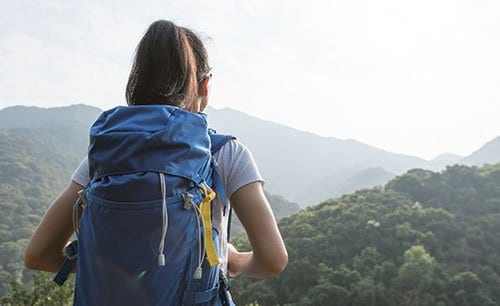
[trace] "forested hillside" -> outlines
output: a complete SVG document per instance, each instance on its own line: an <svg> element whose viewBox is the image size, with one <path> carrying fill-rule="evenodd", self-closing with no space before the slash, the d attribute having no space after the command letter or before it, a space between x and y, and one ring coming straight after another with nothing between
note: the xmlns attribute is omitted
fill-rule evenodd
<svg viewBox="0 0 500 306"><path fill-rule="evenodd" d="M383 188L364 190L319 204L280 221L279 225L288 248L290 261L284 273L276 278L265 280L238 279L233 284L233 294L240 305L257 301L261 305L480 305L499 305L500 299L500 164L478 168L454 166L441 173L419 170L413 170L391 181ZM245 243L240 241L239 247L244 249Z"/></svg>
<svg viewBox="0 0 500 306"><path fill-rule="evenodd" d="M454 166L441 173L419 170L413 170L393 180L383 188L364 190L309 208L279 222L289 252L290 262L284 273L276 278L265 280L257 280L241 277L233 281L233 296L240 306L256 302L262 305L484 305L499 305L500 295L500 164L479 168L470 168L463 166ZM70 286L55 290L47 274L38 274L35 280L35 292L31 293L17 284L4 299L5 303L20 303L26 305L36 301L42 303L48 298L66 303L71 301ZM247 246L243 238L235 241L240 249Z"/></svg>
<svg viewBox="0 0 500 306"><path fill-rule="evenodd" d="M71 127L67 126L51 129L41 128L33 129L0 129L0 208L2 212L0 216L0 297L4 294L7 286L12 278L20 279L29 283L32 274L23 269L23 256L25 247L34 228L38 223L47 207L67 183L72 172L78 164L85 152L85 138L80 141L66 139L75 133L80 133L80 127Z"/></svg>

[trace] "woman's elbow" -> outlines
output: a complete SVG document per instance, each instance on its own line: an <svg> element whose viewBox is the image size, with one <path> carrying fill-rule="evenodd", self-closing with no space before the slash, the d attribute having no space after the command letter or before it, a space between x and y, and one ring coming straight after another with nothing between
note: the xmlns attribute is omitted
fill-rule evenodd
<svg viewBox="0 0 500 306"><path fill-rule="evenodd" d="M268 271L268 275L269 277L277 275L283 272L285 269L288 263L288 253L285 251L278 254L277 254L267 260L266 269Z"/></svg>
<svg viewBox="0 0 500 306"><path fill-rule="evenodd" d="M28 245L28 246L25 251L24 256L24 263L26 268L34 270L47 270L48 262L47 253L37 249L32 246Z"/></svg>
<svg viewBox="0 0 500 306"><path fill-rule="evenodd" d="M279 260L277 260L277 263L273 272L276 274L279 274L284 271L288 263L288 255L287 251L284 251L279 258Z"/></svg>
<svg viewBox="0 0 500 306"><path fill-rule="evenodd" d="M31 269L40 269L40 256L37 256L35 252L28 247L25 251L24 256L24 263L26 268Z"/></svg>

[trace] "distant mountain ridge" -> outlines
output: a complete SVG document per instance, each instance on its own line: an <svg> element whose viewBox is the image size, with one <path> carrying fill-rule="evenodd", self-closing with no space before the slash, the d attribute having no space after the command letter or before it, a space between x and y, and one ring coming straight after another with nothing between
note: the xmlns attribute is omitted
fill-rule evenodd
<svg viewBox="0 0 500 306"><path fill-rule="evenodd" d="M461 162L459 163L471 166L481 166L485 164L490 163L490 164L499 162L500 158L500 136L498 136L481 147L481 148L474 152L469 156L459 161Z"/></svg>
<svg viewBox="0 0 500 306"><path fill-rule="evenodd" d="M18 128L41 127L39 126L48 127L55 125L79 126L80 125L89 126L98 116L102 112L99 108L82 104L61 107L41 108L33 106L28 107L24 106L18 106L8 107L0 110L0 128Z"/></svg>
<svg viewBox="0 0 500 306"><path fill-rule="evenodd" d="M331 137L323 137L307 132L301 131L276 123L260 119L229 108L217 109L209 107L207 112L210 125L221 133L232 134L250 148L266 181L266 189L273 193L281 195L303 207L364 188L369 188L386 183L390 179L411 169L418 168L433 170L441 170L452 164L480 165L484 163L500 162L500 136L466 158L452 154L443 154L430 161L410 155L392 153L351 139L343 140ZM85 142L88 138L88 128L101 112L97 107L80 104L66 107L46 108L16 106L0 110L0 128L42 127L57 132L57 126L71 127L78 129L73 139L67 138L68 143L77 142L76 137Z"/></svg>
<svg viewBox="0 0 500 306"><path fill-rule="evenodd" d="M383 185L396 176L395 174L387 171L380 167L370 167L361 169L351 168L341 169L326 176L318 178L314 181L300 190L301 191L300 196L297 201L301 203L318 203L327 199L346 194L362 189Z"/></svg>
<svg viewBox="0 0 500 306"><path fill-rule="evenodd" d="M443 162L450 163L457 162L466 157L464 156L463 156L451 153L444 153L442 154L441 154L432 159L431 161L436 162Z"/></svg>
<svg viewBox="0 0 500 306"><path fill-rule="evenodd" d="M500 162L500 137L490 142L469 157L448 153L443 154L432 160L426 160L415 156L392 153L351 139L343 140L331 137L323 137L307 132L301 131L272 122L259 119L229 108L217 110L210 107L207 112L212 127L223 133L233 134L250 147L264 176L268 181L268 188L303 206L309 205L363 188L367 188L385 184L388 180L413 168L418 168L439 171L450 165L458 164L475 165Z"/></svg>
<svg viewBox="0 0 500 306"><path fill-rule="evenodd" d="M210 108L207 113L212 127L223 133L233 134L250 147L264 176L268 181L268 187L276 193L280 194L304 206L315 203L318 198L325 199L345 193L351 192L352 190L339 191L340 193L331 194L326 190L330 189L328 180L324 182L324 188L320 188L310 200L304 201L309 196L303 192L309 186L322 178L332 175L342 169L352 169L344 174L346 179L353 176L357 172L367 168L378 167L395 174L400 174L409 169L417 167L428 167L429 162L417 157L391 153L362 143L354 140L342 140L334 138L326 138L311 133L300 131L275 123L262 120L228 108L217 110ZM369 187L360 184L358 188ZM374 184L369 184L371 188Z"/></svg>

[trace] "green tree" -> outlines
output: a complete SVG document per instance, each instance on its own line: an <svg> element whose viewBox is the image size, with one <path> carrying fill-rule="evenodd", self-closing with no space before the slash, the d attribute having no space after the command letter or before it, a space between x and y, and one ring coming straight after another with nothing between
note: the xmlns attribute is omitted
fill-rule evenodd
<svg viewBox="0 0 500 306"><path fill-rule="evenodd" d="M425 248L421 245L415 245L404 252L404 263L400 266L398 275L395 279L395 283L397 283L400 288L403 295L403 301L404 305L420 305L422 296L430 287L434 276L434 272L436 265L435 259L426 252Z"/></svg>
<svg viewBox="0 0 500 306"><path fill-rule="evenodd" d="M54 283L50 274L43 272L38 272L33 275L33 287L31 290L17 281L12 281L10 284L10 288L1 301L1 304L6 306L11 305L41 306L50 305L58 306L71 305L73 300L73 283L70 279L61 287Z"/></svg>

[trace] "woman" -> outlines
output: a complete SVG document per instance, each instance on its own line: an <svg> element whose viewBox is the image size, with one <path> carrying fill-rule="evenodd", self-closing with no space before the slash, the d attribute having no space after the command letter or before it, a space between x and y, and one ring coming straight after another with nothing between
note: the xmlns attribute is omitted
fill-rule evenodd
<svg viewBox="0 0 500 306"><path fill-rule="evenodd" d="M211 74L206 50L199 38L190 30L176 25L169 21L160 20L153 23L147 31L138 46L126 90L126 98L129 106L142 105L173 105L192 112L202 112L207 106ZM229 276L234 277L243 274L254 277L267 277L280 273L286 266L288 259L286 250L268 202L263 192L263 180L248 149L236 140L231 140L222 147L215 157L219 165L219 171L230 203L246 231L253 251L249 252L239 252L233 246L222 240L223 250L228 250L222 254L222 268ZM66 188L51 205L32 236L25 253L25 263L28 268L54 272L58 270L65 258L62 251L73 233L72 212L72 203L78 198L78 193L90 181L88 160L84 159L75 172ZM224 232L227 227L227 217L220 212L213 214L214 223L219 225L222 237L226 237Z"/></svg>

